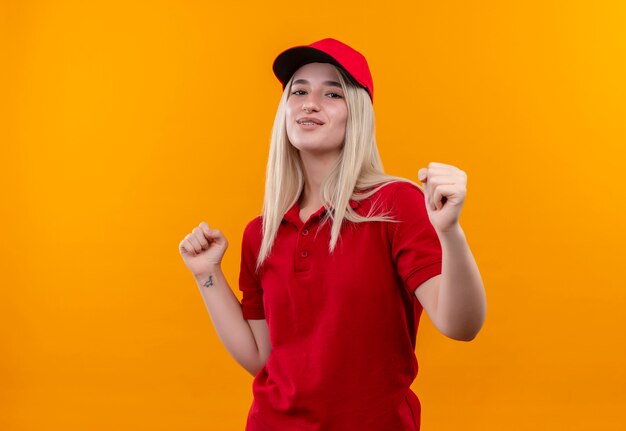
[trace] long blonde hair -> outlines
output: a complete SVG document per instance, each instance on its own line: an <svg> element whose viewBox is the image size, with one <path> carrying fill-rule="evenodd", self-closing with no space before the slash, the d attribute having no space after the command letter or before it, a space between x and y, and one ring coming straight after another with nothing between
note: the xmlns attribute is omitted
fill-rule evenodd
<svg viewBox="0 0 626 431"><path fill-rule="evenodd" d="M326 222L330 219L332 223L329 252L333 252L340 236L340 231L344 220L356 223L371 221L394 221L385 213L376 214L374 206L365 217L357 214L348 203L351 199L358 201L368 198L382 187L392 182L401 181L417 184L407 179L385 174L376 143L374 113L370 97L365 89L357 85L348 74L340 68L333 65L338 72L340 82L346 99L348 114L344 144L340 156L321 185L321 200L327 211L322 223ZM304 175L299 152L289 141L286 130L286 105L291 89L293 75L285 86L276 114L272 131L266 174L265 192L262 216L262 229L263 237L256 265L258 269L270 253L284 214L299 198L304 185Z"/></svg>

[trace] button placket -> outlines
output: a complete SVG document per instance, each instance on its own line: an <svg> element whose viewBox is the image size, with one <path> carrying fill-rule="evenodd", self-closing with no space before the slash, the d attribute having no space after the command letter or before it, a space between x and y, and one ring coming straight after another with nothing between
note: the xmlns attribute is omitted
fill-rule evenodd
<svg viewBox="0 0 626 431"><path fill-rule="evenodd" d="M312 236L310 234L311 225L307 224L303 226L299 233L298 238L296 249L295 260L295 268L297 272L307 271L311 269Z"/></svg>

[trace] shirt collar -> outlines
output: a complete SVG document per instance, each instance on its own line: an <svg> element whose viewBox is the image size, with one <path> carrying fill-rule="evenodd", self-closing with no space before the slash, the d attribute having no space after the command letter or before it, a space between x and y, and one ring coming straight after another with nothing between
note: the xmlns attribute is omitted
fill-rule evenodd
<svg viewBox="0 0 626 431"><path fill-rule="evenodd" d="M282 223L289 222L296 224L302 223L299 214L300 209L297 200L287 211L283 216ZM321 217L325 213L326 209L323 206L315 212L312 216L317 216ZM361 205L360 202L354 200L350 200L349 203L352 209L357 209Z"/></svg>

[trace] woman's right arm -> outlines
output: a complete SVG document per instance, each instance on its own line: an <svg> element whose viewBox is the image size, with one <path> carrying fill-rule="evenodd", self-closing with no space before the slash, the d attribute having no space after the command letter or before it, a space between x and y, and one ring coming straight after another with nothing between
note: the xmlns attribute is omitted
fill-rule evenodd
<svg viewBox="0 0 626 431"><path fill-rule="evenodd" d="M260 341L258 346L252 327L262 326L257 330L259 337L263 337L262 323L267 328L265 318L261 321L248 321L243 318L241 305L229 286L220 266L214 266L205 274L194 277L198 285L206 307L218 335L225 347L234 359L254 377L264 365L270 352L264 352L259 348L265 344Z"/></svg>
<svg viewBox="0 0 626 431"><path fill-rule="evenodd" d="M228 242L222 233L217 229L210 229L204 221L179 243L179 251L185 263L194 276L213 324L220 339L228 351L236 361L254 377L264 365L269 354L269 338L267 334L267 324L263 329L263 321L258 321L251 325L243 316L241 304L232 291L221 269L221 260L228 246Z"/></svg>

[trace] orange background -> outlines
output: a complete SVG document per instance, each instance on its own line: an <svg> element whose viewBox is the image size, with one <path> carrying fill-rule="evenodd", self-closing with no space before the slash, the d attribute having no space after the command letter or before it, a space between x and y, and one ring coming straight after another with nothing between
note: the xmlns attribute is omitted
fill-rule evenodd
<svg viewBox="0 0 626 431"><path fill-rule="evenodd" d="M623 261L625 194L626 7L622 1L337 2L312 4L170 1L3 1L0 6L3 61L1 69L0 177L2 186L2 295L0 302L0 421L1 430L243 430L252 395L252 377L232 359L216 335L198 289L179 255L178 242L202 220L222 230L230 241L223 268L236 295L241 235L245 223L260 212L270 131L281 88L271 71L272 59L285 48L332 36L362 51L369 60L376 88L377 137L385 168L390 173L416 179L418 169L432 160L456 165L468 173L468 194L461 221L484 278L489 310L483 330L471 344L446 339L424 316L418 339L419 373L413 387L423 403L422 430L626 430L626 329Z"/></svg>

